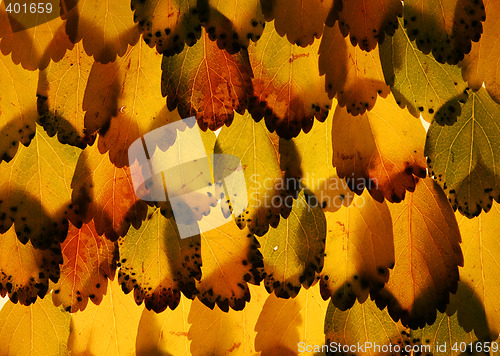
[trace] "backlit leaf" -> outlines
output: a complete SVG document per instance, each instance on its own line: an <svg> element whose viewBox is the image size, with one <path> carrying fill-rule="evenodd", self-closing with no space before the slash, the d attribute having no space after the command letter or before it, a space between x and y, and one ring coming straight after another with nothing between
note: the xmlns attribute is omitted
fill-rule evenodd
<svg viewBox="0 0 500 356"><path fill-rule="evenodd" d="M291 44L295 44L299 46L307 46L313 43L316 38L320 38L322 34L325 21L330 9L332 8L334 0L312 0L308 1L292 0L261 0L262 5L262 9L267 21L275 20L274 25L278 34L282 37L286 35Z"/></svg>
<svg viewBox="0 0 500 356"><path fill-rule="evenodd" d="M422 53L417 47L416 42L410 40L408 32L404 28L400 19L400 27L392 38L386 40L380 47L380 57L386 81L390 85L396 99L401 107L406 106L412 115L417 117L421 115L428 122L432 122L434 117L439 123L453 124L460 113L460 100L465 100L467 95L464 91L468 85L463 80L459 69L455 66L440 63L431 55Z"/></svg>
<svg viewBox="0 0 500 356"><path fill-rule="evenodd" d="M394 266L395 259L391 216L386 204L375 202L366 191L360 196L355 198L349 207L343 207L335 213L326 212L327 224L327 236L324 261L324 267L321 273L321 293L324 300L332 296L332 301L341 311L353 306L356 298L362 303L366 300L370 291L380 289L389 279L389 269Z"/></svg>
<svg viewBox="0 0 500 356"><path fill-rule="evenodd" d="M207 230L201 234L201 258L203 262L201 269L202 276L200 282L197 283L197 297L206 305L212 309L216 303L222 311L227 312L229 307L235 310L242 310L245 306L245 302L250 302L250 292L247 282L255 284L260 282L258 268L262 266L262 256L258 250L259 244L246 227L241 231L233 220L231 221L221 226Z"/></svg>
<svg viewBox="0 0 500 356"><path fill-rule="evenodd" d="M96 232L100 235L105 234L107 238L114 241L120 236L125 236L131 224L137 229L146 217L147 207L146 203L138 199L134 190L129 167L118 168L112 164L107 153L100 154L96 144L84 150L79 158L71 184L73 207L85 223L94 220Z"/></svg>
<svg viewBox="0 0 500 356"><path fill-rule="evenodd" d="M35 248L49 248L55 239L61 241L66 237L68 226L66 218L69 210L71 193L70 184L79 154L82 150L59 143L56 138L49 138L44 130L39 127L33 140L28 147L20 147L19 151L12 161L2 163L2 175L0 175L0 233L6 232L14 224L16 233L20 241L26 243L29 239Z"/></svg>
<svg viewBox="0 0 500 356"><path fill-rule="evenodd" d="M397 0L383 0L379 1L367 0L352 0L343 2L342 10L338 12L338 21L340 30L345 38L350 33L350 41L353 46L359 45L362 50L369 51L375 49L378 43L382 43L386 34L392 36L395 30L398 26L397 17L402 16L403 10L403 5L401 1Z"/></svg>
<svg viewBox="0 0 500 356"><path fill-rule="evenodd" d="M216 40L219 47L224 48L232 53L237 52L242 48L247 48L251 40L256 42L261 36L265 25L265 21L261 6L261 1L257 0L237 1L239 0L205 0L207 4L199 6L200 18L203 21L211 40ZM198 4L203 3L199 0Z"/></svg>
<svg viewBox="0 0 500 356"><path fill-rule="evenodd" d="M108 64L95 63L90 74L83 103L83 108L86 112L85 119L85 127L90 134L101 129L98 145L100 153L109 151L111 160L116 166L121 167L128 165L128 149L135 140L151 130L181 119L176 112L169 112L161 95L161 55L147 46L142 41L129 49L125 55Z"/></svg>
<svg viewBox="0 0 500 356"><path fill-rule="evenodd" d="M326 313L328 302L322 300L319 292L318 283L316 285L307 290L302 289L295 298L285 299L279 298L272 294L268 296L260 312L259 318L255 326L255 330L258 334L255 338L255 347L257 351L261 351L263 355L294 355L308 351L306 354L313 354L306 347L323 344L324 340L323 329L324 316ZM316 354L324 355L324 353L317 352Z"/></svg>
<svg viewBox="0 0 500 356"><path fill-rule="evenodd" d="M143 308L137 307L131 295L125 295L121 289L117 281L108 284L107 292L100 305L89 304L85 310L71 314L71 331L68 342L68 348L71 352L71 355L135 355L135 348L137 331Z"/></svg>
<svg viewBox="0 0 500 356"><path fill-rule="evenodd" d="M462 112L454 126L441 126L436 123L432 123L429 129L425 152L428 157L428 164L432 177L433 175L445 192L453 207L469 218L480 214L481 210L488 211L491 207L493 199L500 201L500 177L498 172L500 165L500 105L494 102L483 87L478 92L472 93L462 108Z"/></svg>
<svg viewBox="0 0 500 356"><path fill-rule="evenodd" d="M331 110L326 121L322 123L318 122L314 125L310 132L306 134L302 132L295 138L291 140L280 139L279 144L281 169L285 171L285 182L287 190L292 190L309 189L316 197L321 207L326 211L336 211L344 205L348 207L354 195L349 189L345 180L341 179L337 176L336 170L332 165L332 134L333 110Z"/></svg>
<svg viewBox="0 0 500 356"><path fill-rule="evenodd" d="M369 300L363 303L356 302L348 311L342 311L336 307L332 300L328 305L324 323L325 343L333 346L332 351L342 351L346 352L351 345L355 345L354 351L361 351L358 354L369 355L382 355L387 353L375 349L376 344L380 349L382 345L388 347L390 343L394 349L398 346L402 348L409 339L407 329L399 323L393 321L386 310L380 310L373 301ZM359 344L364 348L360 350L356 348ZM348 347L344 350L342 347Z"/></svg>
<svg viewBox="0 0 500 356"><path fill-rule="evenodd" d="M51 63L45 70L40 71L37 93L37 106L40 117L39 122L51 137L57 133L60 142L70 144L77 147L84 148L89 140L85 140L84 113L82 107L86 85L92 66L94 62L93 58L86 55L81 44L76 44L71 51L67 52L61 61Z"/></svg>
<svg viewBox="0 0 500 356"><path fill-rule="evenodd" d="M115 274L116 262L118 251L115 243L111 242L103 236L97 234L93 220L89 224L85 224L78 228L71 224L69 226L68 235L66 239L61 245L63 257L63 262L61 268L61 276L53 292L52 297L55 305L61 305L68 311L73 312L86 309L89 297L94 304L100 304L106 291L108 283L108 278L113 278Z"/></svg>
<svg viewBox="0 0 500 356"><path fill-rule="evenodd" d="M17 237L13 226L5 234L0 235L0 295L4 296L8 293L10 300L15 303L19 302L24 305L28 305L35 302L38 296L43 298L49 287L49 279L56 283L60 276L59 266L62 262L61 248L59 243L54 242L50 249L42 250L34 248L29 240L26 244L22 244Z"/></svg>
<svg viewBox="0 0 500 356"><path fill-rule="evenodd" d="M0 53L0 87L4 89L0 92L0 162L5 161L10 161L16 153L18 149L19 142L26 146L30 143L35 133L35 122L38 117L36 110L36 93L37 73L24 70L20 65L15 65L9 56L5 56Z"/></svg>
<svg viewBox="0 0 500 356"><path fill-rule="evenodd" d="M139 40L139 32L137 27L133 21L133 17L130 11L130 7L126 1L114 0L78 0L77 4L67 15L66 31L70 39L74 44L83 40L83 46L86 52L90 56L94 56L95 60L104 63L113 62L117 56L122 56L126 53L128 45L133 45Z"/></svg>
<svg viewBox="0 0 500 356"><path fill-rule="evenodd" d="M240 228L248 227L251 233L261 236L267 232L270 226L277 227L281 213L285 214L288 209L281 203L284 199L282 195L282 173L280 169L278 147L279 137L275 134L269 133L262 122L256 124L248 113L242 116L236 114L234 121L230 127L223 127L217 139L214 153L231 154L239 158L241 162L247 187L248 209L235 220ZM280 197L273 205L273 197Z"/></svg>
<svg viewBox="0 0 500 356"><path fill-rule="evenodd" d="M190 348L190 354L195 355L253 355L257 354L255 348L255 326L260 312L265 301L268 296L263 286L257 286L249 285L251 294L251 300L242 311L236 311L231 309L227 312L223 312L219 308L209 309L197 299L192 302L187 321L190 325L188 336L191 341Z"/></svg>
<svg viewBox="0 0 500 356"><path fill-rule="evenodd" d="M382 202L384 198L391 202L398 202L404 199L406 191L414 191L417 177L426 177L424 150L425 131L419 120L399 108L391 94L386 98L379 98L372 110L358 116L351 116L345 108L337 107L333 119L332 135L333 149L333 164L336 168L339 176L346 179L349 188L358 194L366 187L375 200Z"/></svg>
<svg viewBox="0 0 500 356"><path fill-rule="evenodd" d="M427 54L431 52L438 62L442 63L457 64L471 49L471 43L479 41L482 31L482 23L485 19L485 12L482 0L406 0L404 4L404 20L409 38L416 41L418 48Z"/></svg>
<svg viewBox="0 0 500 356"><path fill-rule="evenodd" d="M316 40L311 46L303 48L291 44L274 29L272 23L268 23L261 39L257 43L249 45L249 55L254 74L253 84L254 90L254 96L250 102L249 109L254 119L258 121L265 117L266 126L272 132L276 131L281 137L289 139L298 135L302 129L307 133L312 127L315 116L320 122L325 120L331 107L331 101L325 91L325 78L320 75L318 67L318 53L320 41Z"/></svg>
<svg viewBox="0 0 500 356"><path fill-rule="evenodd" d="M468 331L474 331L477 336L482 339L497 340L500 330L500 308L498 304L498 287L500 283L498 254L500 253L498 221L500 217L500 207L495 203L490 211L472 219L465 218L456 213L463 241L464 265L460 270L460 279L457 294L452 297L450 306L453 311L457 310L458 320L461 326Z"/></svg>
<svg viewBox="0 0 500 356"><path fill-rule="evenodd" d="M464 57L464 59L459 65L463 67L462 72L464 77L468 82L470 87L477 90L482 86L483 82L490 94L496 101L500 103L500 38L498 35L500 32L500 20L498 15L500 12L500 2L492 0L483 0L486 14L486 20L483 25L483 33L479 42L472 44L472 49L470 53Z"/></svg>
<svg viewBox="0 0 500 356"><path fill-rule="evenodd" d="M375 293L374 298L381 309L387 306L390 315L396 321L400 320L404 325L412 328L423 327L426 323L431 324L436 320L436 310L444 312L449 301L449 293L457 291L458 275L458 266L463 265L463 258L460 246L460 233L452 210L443 192L431 178L419 180L414 193L408 193L404 201L398 204L389 204L393 222L394 246L396 253L395 268L391 271L389 281L381 291Z"/></svg>
<svg viewBox="0 0 500 356"><path fill-rule="evenodd" d="M203 30L202 37L194 46L185 48L180 54L169 57L164 56L162 63L162 94L167 97L167 103L170 111L177 107L182 118L196 115L198 124L204 132L207 128L215 130L232 122L235 111L242 114L247 106L248 98L251 93L252 84L251 80L252 74L246 51L241 51L235 54L231 54L219 48L215 42L210 40L207 33Z"/></svg>
<svg viewBox="0 0 500 356"><path fill-rule="evenodd" d="M127 235L119 239L119 251L120 255L118 279L124 291L128 293L133 290L135 301L139 305L144 301L147 309L161 312L167 308L174 309L179 304L181 291L189 297L193 297L195 290L195 280L200 278L201 257L200 252L200 239L199 235L184 239L180 238L175 222L173 218L168 219L161 215L159 209L151 209L148 218L139 229L131 228Z"/></svg>
<svg viewBox="0 0 500 356"><path fill-rule="evenodd" d="M0 312L0 354L12 356L31 355L68 355L67 347L68 338L70 331L70 314L59 308L53 305L50 296L43 299L28 307L9 302L4 306Z"/></svg>
<svg viewBox="0 0 500 356"><path fill-rule="evenodd" d="M188 315L191 309L192 301L181 294L180 302L175 310L167 309L160 313L144 309L142 313L138 328L137 334L136 355L181 355L190 356L190 342L188 338L188 333L190 325L188 322ZM205 307L200 305L200 309L209 310ZM198 300L195 303L201 304Z"/></svg>
<svg viewBox="0 0 500 356"><path fill-rule="evenodd" d="M172 55L180 52L184 49L185 43L191 47L200 38L201 32L201 25L198 17L197 0L178 0L174 1L154 0L131 0L131 7L134 11L133 20L138 23L140 31L143 35L145 43L152 47L155 46L158 52L166 55Z"/></svg>
<svg viewBox="0 0 500 356"><path fill-rule="evenodd" d="M269 293L273 292L280 298L296 297L302 286L309 288L315 280L315 273L320 272L323 266L323 258L326 234L326 220L323 212L314 196L309 192L302 190L293 202L291 213L287 219L281 219L278 226L270 229L268 233L258 239L261 246L261 251L264 261L264 266L261 270L266 289Z"/></svg>
<svg viewBox="0 0 500 356"><path fill-rule="evenodd" d="M73 45L65 32L65 28L66 22L59 17L55 18L51 15L41 14L36 15L40 18L38 26L26 29L13 32L3 4L0 8L0 46L1 52L5 55L11 54L13 63L21 64L23 68L33 71L37 69L45 69L51 60L58 61L64 56L66 50L71 49ZM53 5L53 12L58 11L57 7ZM48 21L43 19L51 19Z"/></svg>
<svg viewBox="0 0 500 356"><path fill-rule="evenodd" d="M337 25L333 27L327 27L324 32L319 50L319 69L321 75L325 74L326 89L330 98L337 97L339 105L346 108L349 113L356 115L372 109L375 104L378 95L386 98L389 93L389 88L385 83L379 56L379 51L377 46L370 52L366 52L357 47L353 47L342 35Z"/></svg>

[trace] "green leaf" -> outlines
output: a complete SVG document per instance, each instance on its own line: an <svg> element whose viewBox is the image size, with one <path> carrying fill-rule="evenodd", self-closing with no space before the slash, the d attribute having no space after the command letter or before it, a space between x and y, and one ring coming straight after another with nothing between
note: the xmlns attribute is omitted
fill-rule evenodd
<svg viewBox="0 0 500 356"><path fill-rule="evenodd" d="M184 239L180 239L174 218L168 219L161 215L159 209L150 209L147 219L139 229L131 228L128 234L118 240L119 248L119 266L118 279L124 291L128 293L133 290L135 301L139 306L144 300L147 309L156 311L158 313L169 307L173 310L179 304L181 291L191 298L195 291L195 278L199 279L201 275L200 270L201 263L200 248L200 239L199 235Z"/></svg>
<svg viewBox="0 0 500 356"><path fill-rule="evenodd" d="M236 115L234 121L230 127L223 127L217 139L214 152L218 154L230 154L240 158L247 187L248 207L236 220L240 228L247 226L251 233L261 236L268 231L269 225L276 227L280 219L280 215L290 210L283 204L273 204L273 198L278 197L282 200L280 187L283 182L283 176L279 164L278 144L279 140L278 136L268 131L263 122L256 123L247 112L244 116Z"/></svg>
<svg viewBox="0 0 500 356"><path fill-rule="evenodd" d="M500 105L493 101L486 90L482 88L477 92L473 93L463 106L461 115L453 126L440 126L437 122L432 123L429 129L426 143L425 154L428 158L428 165L431 173L441 186L445 192L454 209L458 209L462 214L468 217L478 216L482 210L489 211L494 199L500 201L500 132Z"/></svg>
<svg viewBox="0 0 500 356"><path fill-rule="evenodd" d="M432 53L438 62L442 63L457 64L471 49L471 41L477 42L480 38L482 31L482 26L481 22L485 20L485 12L482 0L406 0L404 4L404 21L407 32L411 40L415 40L419 49L426 53Z"/></svg>
<svg viewBox="0 0 500 356"><path fill-rule="evenodd" d="M386 82L390 85L393 93L400 106L407 107L411 114L417 117L421 115L428 122L432 122L433 118L440 123L446 123L450 124L456 121L456 117L461 114L459 100L465 100L467 95L464 91L468 84L462 79L460 68L447 64L441 64L431 55L422 53L417 47L416 42L410 39L409 33L405 30L401 18L400 25L394 36L386 40L380 47L380 57Z"/></svg>
<svg viewBox="0 0 500 356"><path fill-rule="evenodd" d="M70 184L81 149L59 143L57 139L48 137L44 130L39 127L31 144L27 147L21 147L15 158L11 162L2 164L2 175L0 175L0 233L5 233L13 223L19 240L25 244L29 239L35 248L49 248L55 239L61 241L66 237L68 226L67 216L71 198Z"/></svg>
<svg viewBox="0 0 500 356"><path fill-rule="evenodd" d="M265 286L269 293L273 291L278 297L285 298L296 297L302 286L309 288L315 280L315 273L320 272L323 267L323 258L326 234L326 219L316 198L309 192L302 190L293 202L291 213L287 219L282 219L276 228L271 228L267 234L258 239L261 246L261 251L264 261L264 267L261 268Z"/></svg>
<svg viewBox="0 0 500 356"><path fill-rule="evenodd" d="M70 314L65 312L62 308L55 307L52 303L50 296L47 297L28 307L8 302L3 307L0 312L0 354L12 356L35 355L45 355L49 356L58 355L68 355L67 345L70 332Z"/></svg>

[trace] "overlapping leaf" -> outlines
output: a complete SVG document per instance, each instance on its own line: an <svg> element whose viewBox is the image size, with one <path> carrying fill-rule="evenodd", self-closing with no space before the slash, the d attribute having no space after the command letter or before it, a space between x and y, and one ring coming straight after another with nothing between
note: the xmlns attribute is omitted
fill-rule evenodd
<svg viewBox="0 0 500 356"><path fill-rule="evenodd" d="M199 16L207 30L210 39L217 41L218 46L227 50L233 53L237 52L242 48L247 48L251 40L256 42L261 36L265 25L265 21L261 6L261 2L257 0L240 1L234 0L229 1L225 0L207 0L203 1L199 1Z"/></svg>
<svg viewBox="0 0 500 356"><path fill-rule="evenodd" d="M112 63L105 64L95 63L90 74L83 103L83 108L86 112L85 117L85 127L90 134L100 129L99 148L101 153L109 151L111 160L116 166L121 167L128 165L128 149L135 140L151 130L181 119L176 112L169 112L161 95L161 55L140 42L133 47L129 47L127 53Z"/></svg>
<svg viewBox="0 0 500 356"><path fill-rule="evenodd" d="M322 34L325 21L329 12L333 5L334 0L313 0L309 1L289 0L261 0L263 12L267 21L275 20L274 25L278 34L282 37L286 35L291 44L295 44L299 46L307 46L313 43L316 38L320 38Z"/></svg>
<svg viewBox="0 0 500 356"><path fill-rule="evenodd" d="M373 109L360 116L351 116L345 108L337 107L333 120L332 132L333 152L333 164L337 169L339 176L346 179L349 188L359 195L365 187L369 190L374 199L380 202L385 198L391 202L399 202L404 198L406 191L414 191L417 177L426 177L425 160L423 153L425 133L420 121L398 107L393 96L389 94L388 98L379 98Z"/></svg>
<svg viewBox="0 0 500 356"><path fill-rule="evenodd" d="M129 167L118 168L112 164L107 153L101 154L98 150L97 145L93 145L84 150L79 158L71 184L73 205L78 215L77 221L80 217L86 223L94 220L96 232L100 235L105 234L107 238L114 241L120 236L125 236L131 224L137 229L146 217L147 209L147 204L137 198L133 185Z"/></svg>
<svg viewBox="0 0 500 356"><path fill-rule="evenodd" d="M106 292L106 296L99 306L90 303L84 311L71 314L71 331L68 342L68 347L72 355L135 355L136 335L142 311L134 302L133 298L129 295L125 295L120 289L119 285L116 281L108 284L108 288Z"/></svg>
<svg viewBox="0 0 500 356"><path fill-rule="evenodd" d="M35 137L28 147L21 147L13 160L8 163L2 163L2 174L0 178L0 232L4 233L14 224L16 233L20 241L26 243L29 239L35 248L50 248L54 240L62 241L67 235L68 223L66 219L69 209L71 193L70 184L79 154L81 150L76 148L59 143L56 138L49 138L42 128L38 127Z"/></svg>
<svg viewBox="0 0 500 356"><path fill-rule="evenodd" d="M478 42L482 32L482 23L485 19L485 12L482 0L410 0L404 2L404 18L409 38L416 41L417 47L425 53L432 53L438 62L443 63L456 64L463 58L465 54L470 52L472 41Z"/></svg>
<svg viewBox="0 0 500 356"><path fill-rule="evenodd" d="M195 280L200 278L201 255L200 250L200 239L199 235L184 239L180 238L173 218L168 219L161 215L159 209L153 210L151 208L147 219L139 229L131 228L128 234L124 237L119 239L119 280L125 293L133 291L136 303L140 305L144 301L147 309L160 312L169 307L173 310L179 304L181 291L191 299L195 293Z"/></svg>
<svg viewBox="0 0 500 356"><path fill-rule="evenodd" d="M458 320L461 326L468 331L474 331L479 338L489 340L496 340L500 332L500 309L497 302L500 279L497 272L499 267L498 255L500 251L498 240L499 233L498 224L500 216L500 209L497 203L488 213L484 213L473 219L469 219L456 214L463 241L462 247L464 252L464 266L460 270L460 280L457 293L452 299L450 306L453 311L457 310Z"/></svg>
<svg viewBox="0 0 500 356"><path fill-rule="evenodd" d="M302 190L293 202L292 209L287 219L282 219L276 228L271 228L267 234L258 239L261 246L261 251L265 266L261 268L265 286L270 294L273 290L277 297L285 298L296 297L302 286L309 288L315 280L315 273L320 272L323 266L323 256L325 247L326 231L326 220L322 210L312 193ZM289 204L286 199L285 204Z"/></svg>
<svg viewBox="0 0 500 356"><path fill-rule="evenodd" d="M490 94L496 101L500 103L500 53L498 49L500 48L500 39L498 35L500 32L500 20L498 16L500 12L500 2L492 0L483 0L485 8L486 19L483 25L483 33L479 42L472 44L472 49L470 53L464 57L464 59L460 64L464 78L468 81L470 87L477 90L482 86L483 82Z"/></svg>
<svg viewBox="0 0 500 356"><path fill-rule="evenodd" d="M384 77L379 57L379 51L377 46L370 52L366 52L357 47L352 47L342 35L337 24L333 27L327 27L324 32L319 50L319 68L321 76L325 73L326 89L330 98L337 97L339 105L346 108L349 113L356 115L372 109L375 104L378 95L385 97L389 94L389 88L385 83Z"/></svg>
<svg viewBox="0 0 500 356"><path fill-rule="evenodd" d="M158 52L166 55L171 55L182 52L186 43L190 47L200 38L201 32L201 25L198 16L197 0L180 0L174 1L152 0L131 0L131 7L134 12L133 19L139 26L140 31L143 35L145 43L152 47L155 46Z"/></svg>
<svg viewBox="0 0 500 356"><path fill-rule="evenodd" d="M341 310L345 310L353 306L356 298L362 303L366 300L370 291L380 289L389 279L389 269L394 266L395 258L391 216L386 204L374 201L366 191L360 196L355 198L349 207L343 207L335 213L326 212L327 224L327 236L324 263L324 267L321 273L321 294L326 301L331 295L334 305Z"/></svg>
<svg viewBox="0 0 500 356"><path fill-rule="evenodd" d="M436 123L431 124L429 129L425 152L428 157L428 165L432 175L439 183L445 192L453 207L468 217L478 216L482 210L487 211L491 208L493 199L500 201L500 177L497 172L500 165L500 105L493 101L484 88L477 92L473 93L462 107L462 112L454 126L441 126Z"/></svg>
<svg viewBox="0 0 500 356"><path fill-rule="evenodd" d="M380 1L362 0L342 1L343 6L342 10L338 12L338 21L340 30L344 37L350 34L350 41L353 46L359 45L360 48L365 51L370 51L376 48L377 44L382 42L386 34L392 36L395 30L398 26L397 17L402 16L403 10L403 5L401 1L397 0L384 0Z"/></svg>
<svg viewBox="0 0 500 356"><path fill-rule="evenodd" d="M397 347L403 348L408 341L409 345L409 330L398 323L393 321L386 310L379 310L373 301L369 300L361 304L357 301L348 311L343 311L337 308L332 301L329 303L324 322L325 344L333 347L330 352L344 352L348 351L350 346L354 345L353 351L357 351L361 354L366 355L377 355L382 353L374 349L374 345L382 346L391 344L393 349ZM362 349L355 348L359 345L363 346ZM373 345L369 349L365 345ZM342 347L347 347L347 349L342 349Z"/></svg>
<svg viewBox="0 0 500 356"><path fill-rule="evenodd" d="M24 26L21 24L16 24L16 32L13 32L6 12L3 5L0 9L0 46L1 52L5 55L10 54L15 64L21 64L23 68L33 71L37 69L45 69L51 60L58 61L62 58L67 50L72 48L72 44L65 32L65 28L66 22L59 17L55 18L51 15L41 13L37 15L39 19L39 25L24 30L20 30ZM53 12L58 11L57 7L53 5Z"/></svg>
<svg viewBox="0 0 500 356"><path fill-rule="evenodd" d="M9 302L0 310L0 354L16 356L37 354L42 355L63 355L67 354L68 337L70 332L70 314L65 312L62 308L58 308L53 305L50 297L47 297L28 307Z"/></svg>
<svg viewBox="0 0 500 356"><path fill-rule="evenodd" d="M335 169L332 165L332 131L333 109L324 123L317 122L309 133L301 133L295 138L291 140L280 139L279 143L280 159L281 169L285 171L285 185L289 191L297 191L301 189L309 189L316 197L320 206L326 211L336 211L343 206L348 206L352 200L354 195L347 186L346 182L338 177Z"/></svg>
<svg viewBox="0 0 500 356"><path fill-rule="evenodd" d="M265 117L266 125L271 132L276 131L281 137L289 139L298 135L302 129L307 132L311 129L315 116L320 122L325 120L331 107L331 101L325 91L325 78L319 75L318 60L319 39L310 46L303 48L291 44L284 38L280 36L270 22L262 35L261 40L249 47L249 55L254 74L253 85L254 93L248 109L257 122Z"/></svg>
<svg viewBox="0 0 500 356"><path fill-rule="evenodd" d="M63 257L63 262L61 268L61 277L58 283L54 288L52 296L55 305L62 305L68 311L74 312L85 309L89 299L96 304L100 304L107 289L108 282L108 278L114 279L118 251L116 244L110 241L103 236L97 233L93 221L87 224L83 224L80 228L76 228L73 224L70 224L67 238L61 245Z"/></svg>
<svg viewBox="0 0 500 356"><path fill-rule="evenodd" d="M435 323L436 318L436 309L444 313L449 301L449 293L457 291L458 277L458 266L463 265L463 258L460 246L460 234L456 220L443 192L431 178L419 180L414 193L408 193L404 201L398 204L389 204L393 222L394 246L396 253L396 259L395 266L390 275L389 281L382 290L373 294L379 308L387 307L390 315L396 321L401 320L403 325L413 328Z"/></svg>
<svg viewBox="0 0 500 356"><path fill-rule="evenodd" d="M258 284L260 280L257 268L262 266L262 256L258 250L259 244L247 227L241 231L233 220L219 227L206 226L201 236L201 258L203 262L201 269L202 276L200 282L197 283L197 297L206 305L212 309L216 303L222 311L228 312L229 307L235 310L242 310L245 306L245 302L250 302L250 291L247 282Z"/></svg>
<svg viewBox="0 0 500 356"><path fill-rule="evenodd" d="M94 57L96 61L104 63L115 61L117 56L122 56L126 53L128 45L133 45L139 40L139 31L133 20L128 3L126 1L114 0L78 0L77 4L72 10L67 13L66 32L73 43L83 41L83 46L87 54Z"/></svg>
<svg viewBox="0 0 500 356"><path fill-rule="evenodd" d="M406 106L412 115L417 117L421 115L428 122L432 122L433 118L441 124L453 124L460 113L460 102L466 99L467 95L464 91L468 85L462 79L459 69L455 66L439 63L432 55L423 53L418 49L415 41L410 41L409 30L405 30L400 19L400 27L393 37L384 42L380 48L380 57L386 81L391 87L398 104L402 107Z"/></svg>
<svg viewBox="0 0 500 356"><path fill-rule="evenodd" d="M249 114L242 115L235 115L235 119L231 126L222 129L217 139L215 147L215 154L232 154L240 159L244 173L248 202L248 206L244 213L237 217L236 221L241 228L247 226L251 233L261 236L267 232L270 226L276 227L280 219L280 214L285 214L289 209L281 203L284 199L283 178L279 163L278 145L279 139L277 135L267 131L263 122L255 123ZM274 204L272 199L277 199Z"/></svg>
<svg viewBox="0 0 500 356"><path fill-rule="evenodd" d="M247 107L248 98L252 90L252 71L245 51L232 54L220 49L215 42L210 40L207 32L203 31L201 39L194 46L185 48L180 54L169 57L164 56L162 64L162 94L167 97L167 103L170 111L177 107L181 117L196 116L199 125L204 132L207 128L214 130L231 123L235 112L242 114Z"/></svg>
<svg viewBox="0 0 500 356"><path fill-rule="evenodd" d="M22 69L21 65L15 65L9 56L5 56L0 53L0 86L3 90L0 94L0 162L5 161L10 161L17 151L19 142L26 146L30 143L35 133L35 122L38 117L36 110L36 93L37 73L27 71Z"/></svg>
<svg viewBox="0 0 500 356"><path fill-rule="evenodd" d="M33 303L37 300L37 296L43 298L48 290L49 286L49 279L56 283L60 276L59 265L63 262L59 243L55 242L50 249L42 250L33 248L32 244L28 241L26 244L22 244L17 237L13 226L5 234L0 235L0 295L4 296L8 294L9 298L12 302L27 305Z"/></svg>
<svg viewBox="0 0 500 356"><path fill-rule="evenodd" d="M66 53L62 60L57 62L53 62L44 70L40 71L37 93L37 106L40 117L39 122L51 137L57 133L59 141L63 143L67 143L77 147L84 148L89 141L84 126L84 114L82 105L86 86L91 69L94 62L93 58L86 55L82 44L76 44L71 51Z"/></svg>

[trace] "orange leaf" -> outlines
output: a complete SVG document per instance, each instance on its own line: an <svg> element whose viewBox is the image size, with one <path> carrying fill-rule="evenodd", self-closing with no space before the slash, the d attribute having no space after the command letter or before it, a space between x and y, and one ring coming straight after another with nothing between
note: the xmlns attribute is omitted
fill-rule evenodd
<svg viewBox="0 0 500 356"><path fill-rule="evenodd" d="M116 264L117 252L116 243L111 242L103 236L98 234L95 229L94 222L89 223L77 228L72 224L69 225L68 235L65 241L61 245L63 257L63 263L61 267L61 276L58 283L55 287L52 296L54 304L58 306L62 304L65 309L72 312L85 309L89 298L96 304L100 303L107 289L108 279L114 279Z"/></svg>
<svg viewBox="0 0 500 356"><path fill-rule="evenodd" d="M172 110L177 107L182 118L196 115L200 127L204 132L207 128L214 130L231 123L234 115L234 111L241 114L246 110L248 98L252 89L251 75L252 71L245 51L241 51L233 55L224 50L219 49L216 43L210 40L208 34L203 30L201 39L194 46L185 48L180 54L169 57L164 56L162 64L162 94L167 97L168 108Z"/></svg>

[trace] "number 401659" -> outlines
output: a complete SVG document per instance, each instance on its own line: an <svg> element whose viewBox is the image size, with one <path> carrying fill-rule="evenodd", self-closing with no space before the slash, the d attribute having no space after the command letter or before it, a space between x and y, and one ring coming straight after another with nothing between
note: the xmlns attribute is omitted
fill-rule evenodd
<svg viewBox="0 0 500 356"><path fill-rule="evenodd" d="M17 14L22 13L28 14L29 13L33 14L37 13L39 14L48 13L52 13L53 8L51 3L44 3L38 2L40 3L29 3L31 4L23 3L24 4L16 3L8 3L5 10L9 13L13 13Z"/></svg>

